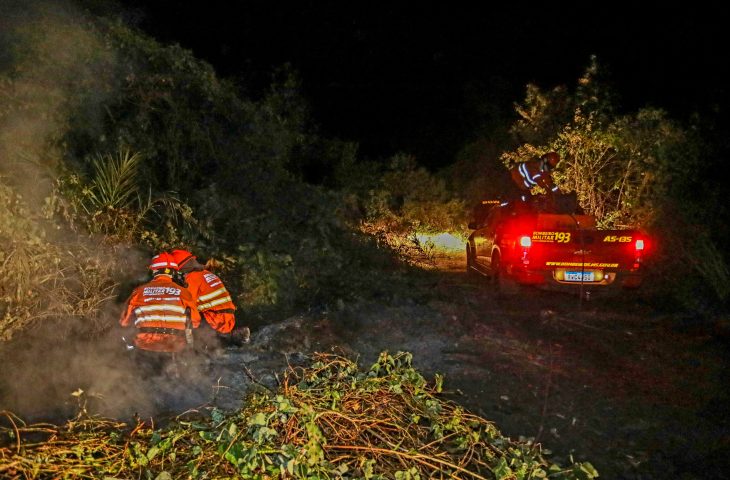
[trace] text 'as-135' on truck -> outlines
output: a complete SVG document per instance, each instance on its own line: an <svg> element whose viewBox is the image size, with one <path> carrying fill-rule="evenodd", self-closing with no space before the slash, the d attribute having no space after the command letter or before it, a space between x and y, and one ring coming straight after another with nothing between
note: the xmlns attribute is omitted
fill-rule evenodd
<svg viewBox="0 0 730 480"><path fill-rule="evenodd" d="M466 246L467 269L468 273L480 273L493 278L501 294L516 294L520 285L531 285L548 289L576 291L578 287L587 291L605 292L641 286L644 269L644 261L650 242L646 234L637 229L605 230L597 229L595 217L575 212L574 202L564 202L556 207L546 208L536 196L524 200L504 202L493 200L484 201L474 209L474 220L468 225L472 230Z"/></svg>

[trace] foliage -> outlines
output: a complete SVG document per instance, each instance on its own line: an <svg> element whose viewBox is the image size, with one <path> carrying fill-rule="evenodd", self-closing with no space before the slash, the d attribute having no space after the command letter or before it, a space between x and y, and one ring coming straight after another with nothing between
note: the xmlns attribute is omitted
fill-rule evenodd
<svg viewBox="0 0 730 480"><path fill-rule="evenodd" d="M0 77L0 113L6 124L14 124L26 111L39 112L34 146L38 147L31 164L42 158L49 168L49 178L59 175L54 196L48 191L55 209L82 239L89 232L110 245L140 246L148 250L183 247L191 249L203 260L214 260L243 316L262 319L273 314L286 315L295 307L318 305L382 290L382 276L376 279L375 267L389 264L387 252L368 238L352 236L347 200L340 194L309 183L331 182L335 163L355 158L356 146L319 137L309 118L296 72L286 65L273 73L271 85L260 92L245 91L243 86L218 78L212 67L178 45L163 45L119 21L81 13L72 23L68 15L48 16L35 12L38 23L29 22L13 44L17 54ZM69 47L71 60L60 61L50 54L53 40ZM322 175L310 175L309 168L322 166ZM121 282L129 283L125 272L119 272ZM34 29L42 24L51 35ZM55 86L53 78L63 78L62 85Z"/></svg>
<svg viewBox="0 0 730 480"><path fill-rule="evenodd" d="M106 243L147 243L154 248L160 248L180 240L176 232L196 223L190 207L181 202L171 194L160 194L153 196L151 191L143 198L140 186L140 167L144 157L138 153L133 153L128 150L120 150L115 154L97 155L93 161L94 175L90 180L84 180L78 174L72 173L61 177L58 182L62 197L58 199L59 209L72 224L82 222L86 231L92 234L103 234Z"/></svg>
<svg viewBox="0 0 730 480"><path fill-rule="evenodd" d="M596 216L601 226L634 225L652 225L657 219L656 211L666 199L666 186L669 176L668 171L675 163L671 152L677 152L687 140L686 135L681 128L669 119L664 111L644 109L635 114L616 117L607 125L599 122L594 114L584 115L579 109L571 124L565 126L551 147L563 154L565 160L554 177L563 190L576 192L580 203L586 212Z"/></svg>
<svg viewBox="0 0 730 480"><path fill-rule="evenodd" d="M202 258L218 260L225 283L235 297L241 315L250 320L268 318L271 314L287 315L293 308L325 304L380 289L380 281L365 286L365 281L374 278L373 267L384 264L387 253L369 241L352 237L343 196L310 183L331 181L330 169L333 162L347 161L355 155L354 145L320 139L311 124L296 72L286 65L273 73L271 85L255 99L230 82L218 79L211 67L178 46L164 46L118 23L101 25L100 32L119 57L117 78L123 80L116 96L112 96L106 107L113 114L105 118L104 131L92 142L94 131L74 128L70 144L79 156L89 144L127 145L146 156L141 174L156 192L174 188L198 222L184 221L188 228L171 229L167 234L156 232L159 243L188 247ZM322 175L310 175L307 170L321 165Z"/></svg>
<svg viewBox="0 0 730 480"><path fill-rule="evenodd" d="M413 157L399 153L391 158L387 167L374 163L343 161L335 171L336 187L342 191L351 202L348 206L349 220L374 239L380 244L395 251L402 257L417 263L429 256L417 239L419 234L451 233L463 237L465 222L465 207L463 201L447 189L446 181L442 177L419 166Z"/></svg>
<svg viewBox="0 0 730 480"><path fill-rule="evenodd" d="M36 478L48 476L99 476L161 478L294 478L410 479L450 477L484 479L591 479L599 476L590 463L576 463L564 468L543 457L539 445L515 441L502 435L492 423L468 412L441 397L442 378L438 376L432 386L411 366L411 354L383 352L369 370L362 372L354 362L333 354L315 354L311 367L290 369L278 391L254 394L242 410L226 414L213 407L206 418L180 418L168 428L156 430L143 423L132 426L117 422L80 416L63 427L48 425L19 426L20 420L6 413L12 427L1 430L11 442L0 450L0 472L11 478ZM46 434L47 441L35 444L22 437L32 432Z"/></svg>
<svg viewBox="0 0 730 480"><path fill-rule="evenodd" d="M375 197L374 207L368 219L381 215L386 218L390 215L399 217L398 222L405 227L418 232L431 233L459 231L464 222L460 215L465 208L459 200L453 199L446 189L444 181L431 174L424 168L418 166L413 157L398 155L392 158L390 167L381 180L382 189L378 193L382 198ZM389 212L381 212L384 204Z"/></svg>
<svg viewBox="0 0 730 480"><path fill-rule="evenodd" d="M559 86L548 92L544 92L536 85L528 84L526 88L526 95L522 104L515 102L515 110L520 117L512 127L511 132L519 143L534 144L540 144L550 140L570 119L575 109L569 93L565 87Z"/></svg>
<svg viewBox="0 0 730 480"><path fill-rule="evenodd" d="M0 178L0 265L0 340L8 340L15 334L36 324L39 320L49 321L59 329L60 334L75 325L71 320L76 319L84 324L83 330L87 335L101 332L105 327L104 308L114 295L116 284L114 277L115 263L102 246L71 240L63 240L61 226L48 223L39 212L35 212L25 203L24 198L4 183Z"/></svg>
<svg viewBox="0 0 730 480"><path fill-rule="evenodd" d="M499 159L503 144L501 140L480 139L463 147L454 163L445 169L445 174L449 180L449 188L455 192L457 196L463 199L467 206L473 206L486 199L507 198L512 188L512 181L508 171Z"/></svg>

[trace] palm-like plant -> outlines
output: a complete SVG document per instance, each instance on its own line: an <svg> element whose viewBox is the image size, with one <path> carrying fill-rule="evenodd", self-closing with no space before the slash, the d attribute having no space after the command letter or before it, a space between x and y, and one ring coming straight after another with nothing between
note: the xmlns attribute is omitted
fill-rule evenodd
<svg viewBox="0 0 730 480"><path fill-rule="evenodd" d="M120 149L116 155L108 154L97 154L93 163L95 175L87 189L86 206L92 210L86 210L89 214L107 209L125 209L133 207L135 202L139 203L139 191L138 180L139 168L144 157L138 152L133 153L126 149Z"/></svg>
<svg viewBox="0 0 730 480"><path fill-rule="evenodd" d="M137 152L132 152L128 149L120 149L114 154L98 154L93 162L94 176L81 190L80 204L85 214L88 231L106 235L109 242L124 242L141 239L141 237L156 238L156 235L144 235L145 225L154 216L169 219L175 223L180 216L190 219L190 210L171 193L154 195L150 186L146 196L141 191L139 177L144 156Z"/></svg>

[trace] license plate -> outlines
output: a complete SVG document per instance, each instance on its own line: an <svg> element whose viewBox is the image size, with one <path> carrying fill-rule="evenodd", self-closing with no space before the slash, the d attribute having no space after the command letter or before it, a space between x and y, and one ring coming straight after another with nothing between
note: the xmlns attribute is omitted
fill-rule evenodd
<svg viewBox="0 0 730 480"><path fill-rule="evenodd" d="M567 271L565 274L565 280L573 282L590 282L594 281L594 272Z"/></svg>

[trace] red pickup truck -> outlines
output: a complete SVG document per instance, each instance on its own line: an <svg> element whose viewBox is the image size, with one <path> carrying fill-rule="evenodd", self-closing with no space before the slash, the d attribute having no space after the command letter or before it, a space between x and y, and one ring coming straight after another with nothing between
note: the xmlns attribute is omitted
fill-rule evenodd
<svg viewBox="0 0 730 480"><path fill-rule="evenodd" d="M647 236L639 230L601 230L596 228L595 218L589 215L558 213L554 210L547 211L532 199L525 201L506 202L486 201L476 211L476 219L468 225L473 231L469 236L466 248L467 272L492 276L502 294L516 294L520 285L534 285L550 289L574 290L578 287L587 291L617 287L636 288L642 283L643 264L649 243Z"/></svg>

